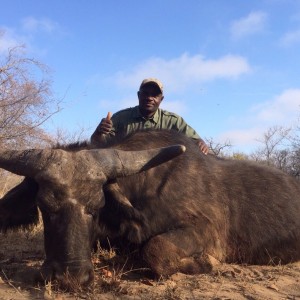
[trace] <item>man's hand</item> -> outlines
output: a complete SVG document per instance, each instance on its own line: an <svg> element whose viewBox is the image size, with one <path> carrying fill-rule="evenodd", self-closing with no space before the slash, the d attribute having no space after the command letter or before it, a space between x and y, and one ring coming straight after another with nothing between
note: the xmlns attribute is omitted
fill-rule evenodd
<svg viewBox="0 0 300 300"><path fill-rule="evenodd" d="M198 146L201 151L206 155L208 154L209 149L205 142L201 139L198 141Z"/></svg>
<svg viewBox="0 0 300 300"><path fill-rule="evenodd" d="M100 123L96 129L97 133L105 135L110 133L112 129L113 124L111 120L112 113L110 112L108 112L107 117L102 119Z"/></svg>

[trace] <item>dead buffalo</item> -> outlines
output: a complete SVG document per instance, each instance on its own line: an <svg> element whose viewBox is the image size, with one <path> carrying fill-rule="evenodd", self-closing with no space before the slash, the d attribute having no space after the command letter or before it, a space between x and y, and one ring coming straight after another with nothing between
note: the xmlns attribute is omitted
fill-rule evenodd
<svg viewBox="0 0 300 300"><path fill-rule="evenodd" d="M42 212L45 231L45 246L46 258L42 271L45 276L56 276L59 280L67 269L81 283L91 281L93 271L90 257L93 243L97 238L104 239L107 235L111 240L137 248L146 266L159 275L169 275L175 272L194 273L209 271L211 256L223 262L263 264L272 261L279 261L285 263L298 260L300 256L300 186L295 179L277 170L246 161L222 160L210 155L205 156L191 139L172 131L148 131L134 133L107 149L66 152L58 150L6 151L1 153L0 166L13 172L27 176L25 181L6 195L0 202L0 226L4 229L17 225L28 224L35 219L37 205ZM132 166L139 159L133 151L167 146L175 144L185 145L186 149L185 153L167 162L140 173L135 172L141 168ZM20 215L21 207L26 214ZM130 152L118 152L123 149Z"/></svg>
<svg viewBox="0 0 300 300"><path fill-rule="evenodd" d="M59 279L64 285L68 285L68 279L71 278L81 284L89 283L93 278L93 267L91 261L91 250L99 232L98 216L105 203L102 186L110 180L114 180L118 177L127 176L144 171L179 155L185 151L185 147L181 145L167 146L169 147L139 151L124 151L116 149L98 149L82 150L80 145L76 152L74 147L67 147L73 149L34 149L22 151L8 150L0 151L0 167L17 174L26 176L25 180L6 194L0 201L0 230L5 231L9 229L20 227L27 228L38 220L38 207L41 211L43 220L46 258L42 268L41 273L43 279Z"/></svg>

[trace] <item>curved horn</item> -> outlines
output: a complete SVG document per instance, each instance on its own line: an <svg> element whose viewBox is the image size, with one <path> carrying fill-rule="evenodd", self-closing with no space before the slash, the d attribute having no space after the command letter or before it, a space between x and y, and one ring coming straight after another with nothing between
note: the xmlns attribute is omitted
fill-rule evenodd
<svg viewBox="0 0 300 300"><path fill-rule="evenodd" d="M62 152L58 150L50 149L31 149L29 150L8 150L0 151L0 167L6 170L19 175L33 177L39 172L46 169L53 160L59 156L61 156Z"/></svg>
<svg viewBox="0 0 300 300"><path fill-rule="evenodd" d="M122 177L138 173L147 170L172 159L181 154L186 150L185 146L181 145L172 145L172 146L153 149L136 151L127 151L114 149L88 150L90 151L94 151L94 158L99 161L101 165L102 171L108 179L112 179L118 177Z"/></svg>
<svg viewBox="0 0 300 300"><path fill-rule="evenodd" d="M138 151L128 151L113 149L84 150L76 152L69 152L58 149L35 149L19 151L17 150L10 150L0 151L0 167L16 174L24 176L28 176L34 178L37 176L41 179L53 180L55 178L59 180L72 181L73 171L75 169L83 171L77 176L91 178L101 178L101 172L108 179L131 175L149 169L167 161L179 155L185 151L185 146L179 145L174 145L167 147Z"/></svg>

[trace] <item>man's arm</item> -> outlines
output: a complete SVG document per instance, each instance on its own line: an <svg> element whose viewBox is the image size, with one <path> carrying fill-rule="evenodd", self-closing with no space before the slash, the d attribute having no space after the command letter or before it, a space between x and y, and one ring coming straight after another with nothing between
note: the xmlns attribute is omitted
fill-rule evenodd
<svg viewBox="0 0 300 300"><path fill-rule="evenodd" d="M206 143L205 142L190 125L188 125L182 117L178 116L177 123L178 131L183 133L189 137L197 141L198 146L200 150L201 151L206 155L208 154L209 150L209 149Z"/></svg>
<svg viewBox="0 0 300 300"><path fill-rule="evenodd" d="M206 155L208 154L209 150L208 146L207 145L204 140L200 138L198 141L198 146L201 151Z"/></svg>
<svg viewBox="0 0 300 300"><path fill-rule="evenodd" d="M107 137L112 130L113 128L113 123L111 119L112 113L110 112L108 112L107 117L102 119L100 123L95 130L91 137L91 143L96 146L101 146L105 144L107 140Z"/></svg>

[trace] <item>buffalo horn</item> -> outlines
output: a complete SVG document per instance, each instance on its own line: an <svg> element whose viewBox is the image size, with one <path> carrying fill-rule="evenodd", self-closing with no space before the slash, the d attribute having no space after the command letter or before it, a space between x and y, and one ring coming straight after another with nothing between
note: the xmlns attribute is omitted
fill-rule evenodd
<svg viewBox="0 0 300 300"><path fill-rule="evenodd" d="M33 177L40 172L44 170L55 160L57 160L57 157L62 155L63 151L62 150L46 149L31 149L27 150L6 150L0 151L0 167L6 170L19 175Z"/></svg>
<svg viewBox="0 0 300 300"><path fill-rule="evenodd" d="M158 165L168 161L185 152L186 148L182 145L173 145L171 146L147 150L135 151L125 151L113 149L107 149L107 151L110 151L110 154L104 155L99 150L99 156L101 154L102 158L106 158L102 163L102 170L109 180L118 177L122 177L138 173L139 172L145 171Z"/></svg>
<svg viewBox="0 0 300 300"><path fill-rule="evenodd" d="M0 151L0 167L18 175L33 177L33 178L42 173L53 177L56 174L66 170L65 165L71 165L76 166L78 170L85 168L92 174L92 169L97 168L103 172L107 179L111 179L131 175L149 169L167 161L179 155L185 151L185 147L181 145L174 145L172 146L148 150L134 151L128 151L113 149L108 149L86 150L71 153L60 149L51 149L11 150L6 150Z"/></svg>

